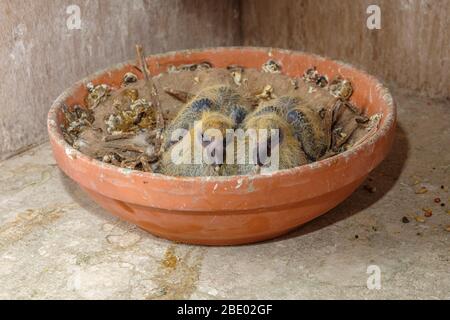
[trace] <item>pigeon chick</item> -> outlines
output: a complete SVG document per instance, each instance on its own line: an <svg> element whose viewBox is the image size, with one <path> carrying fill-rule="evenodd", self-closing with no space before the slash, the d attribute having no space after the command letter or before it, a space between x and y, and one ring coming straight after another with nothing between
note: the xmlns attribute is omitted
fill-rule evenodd
<svg viewBox="0 0 450 320"><path fill-rule="evenodd" d="M233 123L232 127L236 127L243 121L249 110L244 99L232 88L228 86L212 86L202 90L189 102L182 108L171 122L165 131L164 136L164 145L167 149L172 143L172 135L175 130L180 129L190 130L194 125L195 121L201 120L203 112L220 112L229 117Z"/></svg>
<svg viewBox="0 0 450 320"><path fill-rule="evenodd" d="M245 135L237 144L244 142L244 150L243 154L238 151L238 147L234 144L234 164L225 164L221 174L226 175L240 175L253 174L258 172L267 173L283 169L287 169L302 165L307 163L306 157L298 141L295 137L292 127L280 116L274 112L258 114L256 111L256 115L251 113L244 123L243 127ZM252 138L250 132L254 132L256 139Z"/></svg>
<svg viewBox="0 0 450 320"><path fill-rule="evenodd" d="M257 115L274 113L286 120L292 127L294 131L294 135L301 144L304 151L310 161L315 161L324 155L329 148L331 140L330 129L330 119L331 113L324 108L317 108L317 106L312 106L310 102L306 101L299 97L291 96L283 96L267 102L263 103L254 111L253 115Z"/></svg>
<svg viewBox="0 0 450 320"><path fill-rule="evenodd" d="M226 136L228 129L233 129L233 120L229 117L223 114L216 112L204 112L199 122L195 126L190 129L188 134L184 135L181 140L173 145L163 153L160 165L161 173L172 176L188 176L192 177L199 176L217 176L221 175L221 167L224 161L225 156Z"/></svg>

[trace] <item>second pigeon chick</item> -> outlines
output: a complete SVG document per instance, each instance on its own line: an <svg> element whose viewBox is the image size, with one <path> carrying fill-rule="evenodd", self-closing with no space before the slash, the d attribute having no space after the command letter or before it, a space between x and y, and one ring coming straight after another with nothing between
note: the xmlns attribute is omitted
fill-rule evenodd
<svg viewBox="0 0 450 320"><path fill-rule="evenodd" d="M263 103L252 114L257 115L274 113L286 120L292 127L296 138L300 142L305 153L310 161L315 161L325 154L329 147L331 138L329 124L329 112L324 109L318 109L312 106L307 102L298 97L292 96L283 96L267 102Z"/></svg>
<svg viewBox="0 0 450 320"><path fill-rule="evenodd" d="M249 130L255 130L257 141L253 141L248 134L244 137L245 149L244 155L238 153L238 148L234 144L234 164L225 164L221 174L225 175L239 175L254 174L259 170L263 173L272 172L283 169L287 169L302 165L307 163L306 157L298 141L295 137L293 130L286 121L276 113L264 113L258 114L257 112L250 115L243 125L244 132L249 132ZM259 131L264 128L267 131Z"/></svg>

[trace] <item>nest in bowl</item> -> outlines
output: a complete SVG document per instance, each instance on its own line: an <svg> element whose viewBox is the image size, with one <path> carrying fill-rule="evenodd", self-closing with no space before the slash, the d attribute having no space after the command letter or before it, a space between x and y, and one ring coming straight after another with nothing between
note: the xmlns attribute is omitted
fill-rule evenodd
<svg viewBox="0 0 450 320"><path fill-rule="evenodd" d="M175 176L222 176L256 174L291 168L330 157L357 145L366 139L378 125L381 116L366 117L362 109L349 102L354 88L349 80L338 78L330 80L313 66L297 79L283 74L282 64L272 59L263 64L260 70L231 65L226 68L216 68L208 61L169 67L167 71L154 77L150 76L141 54L141 64L135 73L124 73L122 85L118 88L112 88L107 84L87 84L88 93L83 106L78 105L62 108L66 120L61 128L66 141L83 153L104 162L126 168ZM139 80L137 75L144 75L144 79ZM242 141L242 149L237 145Z"/></svg>

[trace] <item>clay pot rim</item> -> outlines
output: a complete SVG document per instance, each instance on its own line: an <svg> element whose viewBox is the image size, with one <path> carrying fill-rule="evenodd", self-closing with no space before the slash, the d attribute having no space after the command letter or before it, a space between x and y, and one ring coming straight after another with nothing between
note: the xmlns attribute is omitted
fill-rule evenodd
<svg viewBox="0 0 450 320"><path fill-rule="evenodd" d="M156 60L177 55L187 55L195 53L222 51L245 50L261 51L266 53L277 52L281 54L296 54L308 56L318 60L328 60L345 69L352 69L358 73L363 75L373 82L387 107L387 114L375 133L370 137L357 146L329 158L293 168L279 170L272 173L253 175L243 175L208 177L183 177L169 176L158 173L153 173L123 168L97 160L86 155L77 150L67 143L59 131L57 116L57 112L65 101L71 96L77 88L88 83L102 75L113 71L117 71L129 65L135 64L135 60L130 60L104 69L94 73L76 82L71 86L63 91L56 99L49 110L47 124L49 137L55 143L62 147L70 158L76 159L90 164L94 166L100 166L104 170L110 170L120 174L125 175L129 178L137 177L170 182L195 183L201 182L220 183L226 183L247 180L265 180L277 177L281 178L284 176L299 175L307 171L318 170L329 167L339 161L343 160L347 162L355 158L363 150L374 144L389 132L390 128L395 124L396 105L389 91L382 83L379 79L352 65L341 61L322 56L301 51L267 47L235 46L228 47L216 47L171 51L164 53L148 55L145 59Z"/></svg>

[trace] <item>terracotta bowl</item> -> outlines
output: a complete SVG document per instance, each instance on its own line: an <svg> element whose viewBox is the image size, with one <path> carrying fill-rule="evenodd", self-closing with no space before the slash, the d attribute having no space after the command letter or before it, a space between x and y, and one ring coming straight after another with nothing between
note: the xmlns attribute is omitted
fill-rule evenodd
<svg viewBox="0 0 450 320"><path fill-rule="evenodd" d="M375 78L346 64L301 52L263 48L242 47L238 48L218 48L190 51L182 51L150 56L146 59L153 75L166 71L167 66L198 62L207 60L217 67L225 67L231 64L236 64L257 69L270 58L281 62L284 73L293 76L302 75L307 68L314 66L330 78L338 75L350 79L354 86L353 102L364 108L369 115L381 112L382 118L377 132L357 147L328 159L288 170L282 170L271 175L220 177L198 177L194 178L172 177L120 168L95 160L75 150L63 139L60 128L62 119L61 104L81 104L86 94L85 84L91 80L94 84L105 83L119 87L124 73L132 70L131 63L121 64L95 74L75 84L64 92L54 103L48 114L48 130L54 156L60 168L83 188L97 203L116 216L133 223L157 236L180 242L209 245L229 245L255 242L279 236L327 212L345 199L363 182L366 177L386 156L392 146L396 121L396 108L389 91Z"/></svg>

